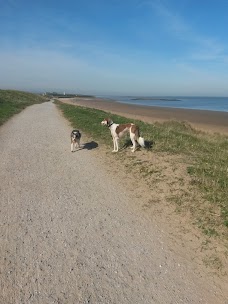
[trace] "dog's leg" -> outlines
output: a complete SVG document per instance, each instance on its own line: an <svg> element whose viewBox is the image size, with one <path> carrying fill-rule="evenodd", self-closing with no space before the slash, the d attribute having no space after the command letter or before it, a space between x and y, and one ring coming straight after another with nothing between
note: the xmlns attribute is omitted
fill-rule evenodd
<svg viewBox="0 0 228 304"><path fill-rule="evenodd" d="M71 143L71 151L72 153L74 149L74 145L72 141Z"/></svg>
<svg viewBox="0 0 228 304"><path fill-rule="evenodd" d="M118 138L117 137L113 137L113 142L114 148L112 152L118 152L119 147L118 142Z"/></svg>
<svg viewBox="0 0 228 304"><path fill-rule="evenodd" d="M78 150L80 147L80 142L81 141L77 140L77 144Z"/></svg>
<svg viewBox="0 0 228 304"><path fill-rule="evenodd" d="M130 133L130 138L132 142L133 146L134 147L130 147L132 148L132 152L135 152L136 148L136 144L135 135L134 133Z"/></svg>
<svg viewBox="0 0 228 304"><path fill-rule="evenodd" d="M133 145L132 152L135 152L136 148L136 142L134 138L133 141Z"/></svg>
<svg viewBox="0 0 228 304"><path fill-rule="evenodd" d="M112 152L116 152L116 141L114 137L113 138L113 145L114 147Z"/></svg>
<svg viewBox="0 0 228 304"><path fill-rule="evenodd" d="M118 143L119 138L118 137L114 137L115 146L114 151L114 152L118 152L119 148L119 141Z"/></svg>
<svg viewBox="0 0 228 304"><path fill-rule="evenodd" d="M118 140L120 139L116 138L116 152L118 152L119 148L119 144Z"/></svg>
<svg viewBox="0 0 228 304"><path fill-rule="evenodd" d="M130 133L130 138L132 143L132 147L131 145L130 149L135 149L135 144L136 146L135 139L135 134L131 132ZM132 152L134 152L133 150Z"/></svg>

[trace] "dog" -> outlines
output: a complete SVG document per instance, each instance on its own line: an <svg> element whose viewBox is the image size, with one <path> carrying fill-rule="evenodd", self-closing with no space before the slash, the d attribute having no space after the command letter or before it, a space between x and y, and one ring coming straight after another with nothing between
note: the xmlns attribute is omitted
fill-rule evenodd
<svg viewBox="0 0 228 304"><path fill-rule="evenodd" d="M113 122L110 118L105 118L101 123L101 124L106 126L110 129L113 140L113 142L114 148L112 152L118 152L119 148L119 145L118 140L125 134L129 132L131 141L133 145L131 148L134 153L136 149L138 144L142 147L145 147L145 143L144 138L140 136L139 130L138 126L132 123L124 124L117 124Z"/></svg>
<svg viewBox="0 0 228 304"><path fill-rule="evenodd" d="M81 134L79 130L73 130L71 133L71 152L75 152L76 148L76 144L78 147L79 148L80 148L80 144Z"/></svg>

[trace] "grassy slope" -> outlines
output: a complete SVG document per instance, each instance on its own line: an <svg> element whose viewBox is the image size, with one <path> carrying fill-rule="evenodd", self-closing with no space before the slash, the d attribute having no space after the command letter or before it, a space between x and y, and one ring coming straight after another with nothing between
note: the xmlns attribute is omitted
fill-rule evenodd
<svg viewBox="0 0 228 304"><path fill-rule="evenodd" d="M9 119L9 118L18 113L28 106L34 104L41 103L48 100L43 97L39 95L26 92L9 90L0 90L0 125L1 125Z"/></svg>
<svg viewBox="0 0 228 304"><path fill-rule="evenodd" d="M218 235L218 230L226 232L222 234L227 238L228 226L228 137L218 135L214 136L202 133L195 130L185 123L172 122L172 121L161 124L157 123L153 125L134 120L138 124L143 132L143 137L156 143L153 148L153 153L159 152L163 152L175 155L183 155L190 164L185 173L191 175L192 183L198 187L202 193L204 197L209 203L209 207L206 205L209 210L205 210L205 219L202 215L204 212L200 214L199 224L206 234L211 235ZM100 123L106 116L111 116L114 121L120 123L133 121L130 119L98 110L75 106L57 102L58 105L63 112L67 119L71 122L73 127L79 128L98 141L112 146L110 135L106 128L101 127ZM201 204L198 208L202 210L203 206Z"/></svg>

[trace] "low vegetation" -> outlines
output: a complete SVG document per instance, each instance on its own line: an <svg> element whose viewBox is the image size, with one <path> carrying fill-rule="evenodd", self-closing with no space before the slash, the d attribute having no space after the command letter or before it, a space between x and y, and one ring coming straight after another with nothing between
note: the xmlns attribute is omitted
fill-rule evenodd
<svg viewBox="0 0 228 304"><path fill-rule="evenodd" d="M45 95L46 96L49 98L73 98L77 97L84 98L92 98L95 96L91 95L75 94L68 94L64 93L60 94L62 93L52 92L46 92Z"/></svg>
<svg viewBox="0 0 228 304"><path fill-rule="evenodd" d="M28 106L34 104L41 103L48 100L46 98L40 95L26 92L10 90L0 90L0 125L1 125L9 119L9 118L18 113Z"/></svg>
<svg viewBox="0 0 228 304"><path fill-rule="evenodd" d="M204 232L207 236L220 236L227 240L228 234L228 137L219 135L210 135L194 130L189 124L171 121L164 123L149 124L144 122L130 119L98 110L66 104L56 100L57 105L63 112L67 119L71 122L73 127L79 128L94 139L101 143L112 145L110 134L105 127L101 127L100 123L104 117L111 116L114 121L120 123L133 121L139 125L145 139L153 143L152 148L153 153L175 156L176 155L185 159L186 167L186 176L191 180L191 186L197 188L203 201L189 201L184 207L191 211L196 223ZM150 169L141 167L141 172L153 175L156 169ZM183 191L181 196L175 199L178 205L181 205L182 196L186 195ZM183 182L180 177L180 187Z"/></svg>

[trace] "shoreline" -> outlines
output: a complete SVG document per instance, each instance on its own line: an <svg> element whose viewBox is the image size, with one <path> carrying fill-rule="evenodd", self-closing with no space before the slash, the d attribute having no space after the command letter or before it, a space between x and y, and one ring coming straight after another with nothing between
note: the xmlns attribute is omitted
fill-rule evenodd
<svg viewBox="0 0 228 304"><path fill-rule="evenodd" d="M193 128L209 133L219 133L223 134L228 135L228 112L213 111L205 110L195 110L187 109L171 108L152 106L148 106L134 105L122 103L118 102L114 100L98 98L95 97L91 98L85 98L78 97L74 98L61 98L60 101L81 106L98 109L112 113L130 118L139 120L150 123L169 121L167 120L185 121L189 123Z"/></svg>

